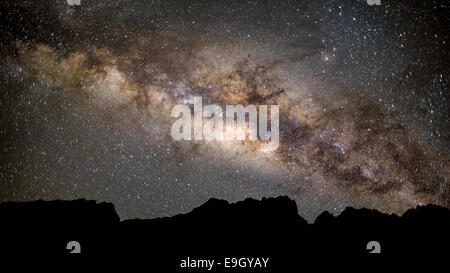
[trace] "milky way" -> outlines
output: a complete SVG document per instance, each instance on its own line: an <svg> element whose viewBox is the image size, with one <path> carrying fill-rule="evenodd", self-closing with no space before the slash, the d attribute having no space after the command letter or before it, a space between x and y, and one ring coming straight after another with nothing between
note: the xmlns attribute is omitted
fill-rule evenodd
<svg viewBox="0 0 450 273"><path fill-rule="evenodd" d="M17 201L85 198L113 202L121 218L152 218L187 212L212 197L234 201L272 196L287 195L296 200L301 215L311 221L324 210L339 214L346 206L375 208L383 212L400 213L411 207L429 203L450 207L449 161L448 48L448 4L444 1L381 1L381 6L370 6L364 1L107 1L81 0L80 6L70 6L64 1L24 1L9 0L1 2L0 53L0 92L1 96L0 161L0 201ZM276 151L262 153L257 142L253 141L174 141L170 134L172 108L194 97L202 96L205 104L280 105L280 145Z"/></svg>

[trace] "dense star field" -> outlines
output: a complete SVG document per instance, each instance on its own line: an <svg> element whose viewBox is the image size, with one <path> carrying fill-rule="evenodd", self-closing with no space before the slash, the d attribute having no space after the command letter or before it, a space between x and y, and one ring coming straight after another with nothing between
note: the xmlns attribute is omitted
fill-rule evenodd
<svg viewBox="0 0 450 273"><path fill-rule="evenodd" d="M448 53L449 1L382 1L380 6L369 6L366 1L349 0L323 1L189 1L81 0L81 6L72 6L61 0L38 1L2 0L0 4L0 102L1 116L0 139L0 201L19 201L85 198L113 202L121 218L150 218L185 213L212 197L235 201L250 197L257 198L286 195L296 200L300 215L311 221L324 210L339 214L346 206L375 208L383 212L400 213L411 207L431 203L450 208ZM261 152L258 141L174 141L169 133L174 119L170 116L172 107L190 100L195 96L202 96L205 104L280 105L280 146L273 152Z"/></svg>

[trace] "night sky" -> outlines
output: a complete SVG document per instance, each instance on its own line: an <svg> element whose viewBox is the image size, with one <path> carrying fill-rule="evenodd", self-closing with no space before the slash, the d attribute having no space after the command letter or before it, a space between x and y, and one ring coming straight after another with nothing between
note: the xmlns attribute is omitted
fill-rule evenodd
<svg viewBox="0 0 450 273"><path fill-rule="evenodd" d="M448 49L449 1L382 1L380 6L369 6L366 1L349 0L321 1L206 1L81 0L81 6L71 6L62 0L37 1L1 0L0 5L0 110L0 201L22 201L84 198L112 202L121 218L152 218L188 212L213 197L235 202L250 197L257 198L286 195L297 201L300 215L311 221L324 210L339 214L346 206L374 208L389 213L401 213L409 208L430 203L450 208ZM258 141L204 142L174 141L169 132L175 119L170 116L172 107L190 100L194 96L202 96L205 104L280 105L280 145L277 150L265 153L260 150Z"/></svg>

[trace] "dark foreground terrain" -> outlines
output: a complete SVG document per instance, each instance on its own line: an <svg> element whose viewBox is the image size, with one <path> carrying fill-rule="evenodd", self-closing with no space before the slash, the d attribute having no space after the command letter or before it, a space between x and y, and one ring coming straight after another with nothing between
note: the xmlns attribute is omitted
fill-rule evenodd
<svg viewBox="0 0 450 273"><path fill-rule="evenodd" d="M209 271L207 266L197 260L214 260L215 264L210 271L232 272L236 270L258 272L278 271L283 268L294 269L317 258L324 260L337 258L352 261L378 262L382 258L410 263L429 262L429 258L438 262L449 253L450 209L430 205L409 210L403 216L387 215L374 210L347 208L338 218L326 212L320 215L313 224L309 224L298 215L296 203L285 196L258 201L251 199L232 204L222 200L212 199L189 213L172 217L148 220L120 220L112 204L85 200L65 201L39 201L24 203L0 203L1 232L1 252L3 259L43 256L61 259L86 259L111 263L119 260L145 263L148 268L166 269L166 271ZM378 241L381 253L371 254L366 245L371 241ZM69 241L78 241L81 254L68 253L75 248L67 249ZM269 258L266 267L260 268L256 258ZM197 266L206 266L200 268L182 267L183 262ZM249 269L250 261L239 258L254 258Z"/></svg>

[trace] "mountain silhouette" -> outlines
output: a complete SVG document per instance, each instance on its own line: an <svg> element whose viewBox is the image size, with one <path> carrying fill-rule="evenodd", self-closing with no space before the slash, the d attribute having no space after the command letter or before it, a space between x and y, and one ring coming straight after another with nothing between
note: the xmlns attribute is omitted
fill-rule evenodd
<svg viewBox="0 0 450 273"><path fill-rule="evenodd" d="M231 204L224 200L212 199L188 213L168 217L145 220L138 219L128 220L120 220L112 204L89 201L83 199L71 201L37 201L21 203L0 203L1 227L1 257L56 256L70 259L74 256L104 258L129 258L137 260L142 257L154 267L164 268L168 271L187 271L194 269L180 268L180 261L189 258L222 260L226 257L269 257L268 268L262 270L279 272L282 268L297 268L299 261L305 262L312 258L322 257L351 259L391 259L401 257L435 258L448 255L450 210L439 206L429 205L410 209L401 216L384 214L375 210L347 208L338 216L334 216L328 212L324 212L311 224L298 215L296 202L284 196L276 198L250 199ZM79 245L80 254L68 253L74 249L66 247L70 241L75 241ZM380 254L369 253L372 248L367 244L374 240L380 247ZM226 271L223 264L212 269L215 272Z"/></svg>

